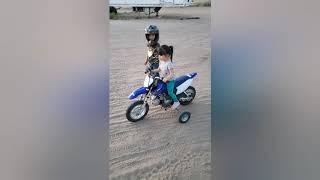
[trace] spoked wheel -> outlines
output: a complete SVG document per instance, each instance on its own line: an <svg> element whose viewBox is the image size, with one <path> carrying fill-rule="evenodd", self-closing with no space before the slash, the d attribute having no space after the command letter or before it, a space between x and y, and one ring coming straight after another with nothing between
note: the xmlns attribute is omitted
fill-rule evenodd
<svg viewBox="0 0 320 180"><path fill-rule="evenodd" d="M128 120L132 122L136 122L142 120L147 114L149 110L149 106L146 102L144 105L144 101L140 100L133 103L129 106L126 112L126 116Z"/></svg>
<svg viewBox="0 0 320 180"><path fill-rule="evenodd" d="M196 91L194 87L190 86L182 93L178 95L181 95L178 98L181 105L186 105L190 104L193 100L196 94Z"/></svg>
<svg viewBox="0 0 320 180"><path fill-rule="evenodd" d="M186 111L182 113L181 114L179 117L179 121L180 123L184 123L188 122L191 116L191 113Z"/></svg>

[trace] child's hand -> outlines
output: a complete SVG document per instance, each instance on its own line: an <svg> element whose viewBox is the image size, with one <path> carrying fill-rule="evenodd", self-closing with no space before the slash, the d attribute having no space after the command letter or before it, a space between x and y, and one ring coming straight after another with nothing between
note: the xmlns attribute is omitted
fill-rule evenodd
<svg viewBox="0 0 320 180"><path fill-rule="evenodd" d="M150 67L146 67L145 71L145 75L146 74L153 71L151 69Z"/></svg>
<svg viewBox="0 0 320 180"><path fill-rule="evenodd" d="M163 78L163 82L166 83L167 81L167 79L165 78Z"/></svg>
<svg viewBox="0 0 320 180"><path fill-rule="evenodd" d="M146 62L145 60L144 65L147 65L147 61Z"/></svg>

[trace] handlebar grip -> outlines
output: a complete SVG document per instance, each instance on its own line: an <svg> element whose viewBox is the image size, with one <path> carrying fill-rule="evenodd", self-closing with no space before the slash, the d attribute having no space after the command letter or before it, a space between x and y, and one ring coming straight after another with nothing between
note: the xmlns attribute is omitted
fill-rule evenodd
<svg viewBox="0 0 320 180"><path fill-rule="evenodd" d="M151 70L148 66L145 70L145 74L149 73L150 71L151 73Z"/></svg>

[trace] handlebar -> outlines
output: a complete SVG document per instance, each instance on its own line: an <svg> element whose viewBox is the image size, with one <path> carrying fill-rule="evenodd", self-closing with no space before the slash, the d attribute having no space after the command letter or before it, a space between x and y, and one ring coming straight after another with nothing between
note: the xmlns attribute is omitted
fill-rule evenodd
<svg viewBox="0 0 320 180"><path fill-rule="evenodd" d="M162 81L163 81L164 78L163 77L159 78L161 77L156 77L153 79L158 79Z"/></svg>
<svg viewBox="0 0 320 180"><path fill-rule="evenodd" d="M146 68L144 73L147 74L148 72L149 76L150 76L154 78L154 79L158 79L162 81L163 81L163 77L161 78L158 76L156 75L159 73L152 72L151 68L149 67Z"/></svg>
<svg viewBox="0 0 320 180"><path fill-rule="evenodd" d="M152 68L148 67L146 68L144 73L147 74L147 73L151 73L151 69Z"/></svg>

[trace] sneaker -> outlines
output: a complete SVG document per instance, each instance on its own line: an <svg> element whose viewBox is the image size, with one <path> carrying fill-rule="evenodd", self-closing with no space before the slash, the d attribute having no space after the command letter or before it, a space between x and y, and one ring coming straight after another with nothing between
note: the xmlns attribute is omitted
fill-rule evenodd
<svg viewBox="0 0 320 180"><path fill-rule="evenodd" d="M175 103L171 106L171 110L172 108L173 110L177 108L180 104L179 102L173 102Z"/></svg>

